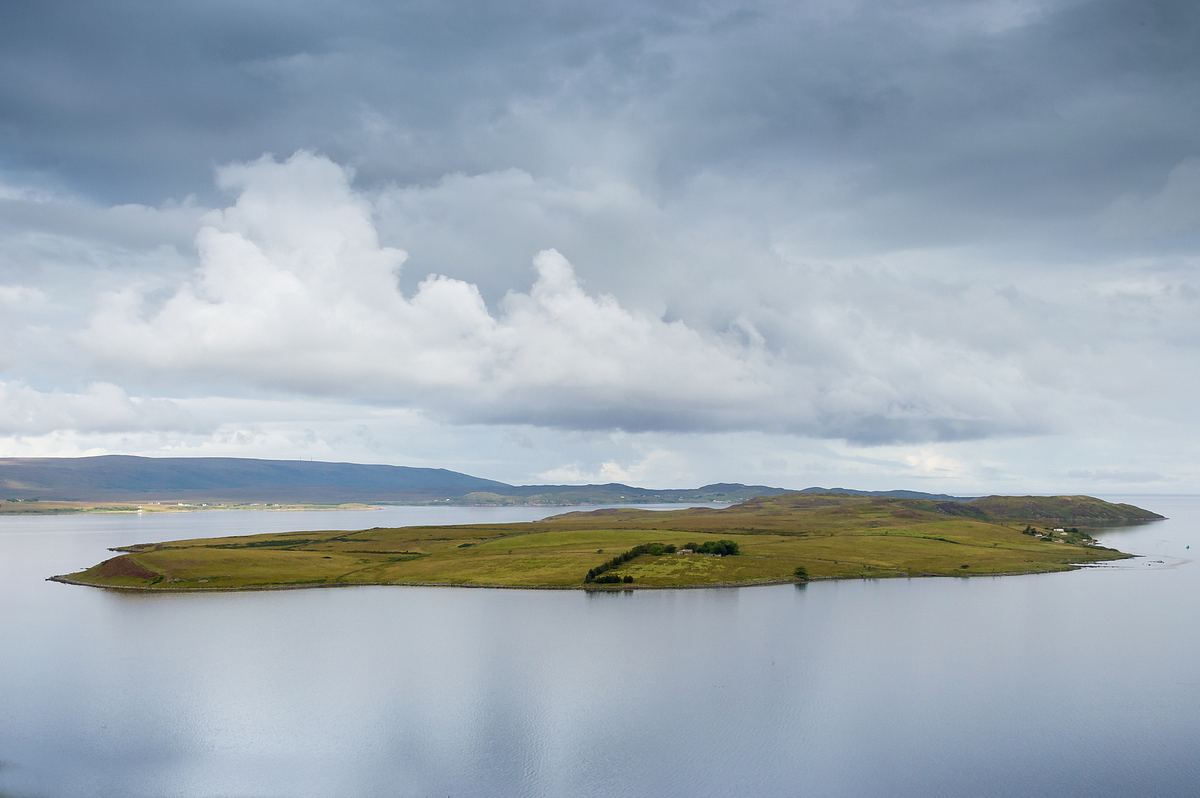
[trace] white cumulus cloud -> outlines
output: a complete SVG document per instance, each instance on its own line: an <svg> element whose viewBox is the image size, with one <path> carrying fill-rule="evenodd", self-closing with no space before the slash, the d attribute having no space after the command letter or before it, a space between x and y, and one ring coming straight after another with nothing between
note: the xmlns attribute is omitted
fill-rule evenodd
<svg viewBox="0 0 1200 798"><path fill-rule="evenodd" d="M567 258L554 249L543 250L533 259L534 279L528 291L510 291L491 308L473 283L430 274L406 297L397 281L407 253L381 244L370 198L354 189L351 173L326 158L301 151L281 162L269 157L221 169L218 183L238 196L232 206L206 214L196 237L199 268L164 299L135 286L105 295L80 342L118 368L132 364L180 379L413 407L453 422L526 424L577 429L676 430L758 429L866 440L955 439L1034 429L1048 423L1040 389L1024 386L1019 368L1001 360L980 369L980 352L915 334L898 341L891 330L846 308L799 305L805 333L774 349L747 318L738 317L722 332L622 306L613 296L587 292Z"/></svg>
<svg viewBox="0 0 1200 798"><path fill-rule="evenodd" d="M189 429L195 421L177 404L169 400L130 396L118 386L108 383L94 383L81 392L55 391L41 391L23 383L0 381L0 435L37 435L65 431L110 432Z"/></svg>

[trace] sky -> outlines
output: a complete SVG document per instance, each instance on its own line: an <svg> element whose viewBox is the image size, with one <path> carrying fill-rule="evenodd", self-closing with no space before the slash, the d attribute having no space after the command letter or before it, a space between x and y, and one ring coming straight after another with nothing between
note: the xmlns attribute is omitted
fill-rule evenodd
<svg viewBox="0 0 1200 798"><path fill-rule="evenodd" d="M0 5L0 456L238 456L438 466L516 483L622 482L677 488L717 481L951 492L1196 493L1200 376L1200 5L1184 0L988 0L616 2L73 2L14 0Z"/></svg>

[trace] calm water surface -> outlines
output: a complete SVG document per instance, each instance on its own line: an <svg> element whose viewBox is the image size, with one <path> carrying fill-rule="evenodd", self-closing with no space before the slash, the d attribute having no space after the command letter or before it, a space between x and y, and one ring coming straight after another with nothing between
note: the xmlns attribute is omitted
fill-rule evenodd
<svg viewBox="0 0 1200 798"><path fill-rule="evenodd" d="M1105 542L1146 557L1074 573L1023 577L862 581L724 590L649 591L613 594L388 587L199 595L128 595L44 582L43 577L84 567L104 558L108 546L205 534L532 519L546 513L535 509L395 508L371 512L223 512L135 516L0 517L0 796L717 796L1200 795L1200 574L1188 545L1200 546L1200 497L1130 498L1172 520L1104 535Z"/></svg>

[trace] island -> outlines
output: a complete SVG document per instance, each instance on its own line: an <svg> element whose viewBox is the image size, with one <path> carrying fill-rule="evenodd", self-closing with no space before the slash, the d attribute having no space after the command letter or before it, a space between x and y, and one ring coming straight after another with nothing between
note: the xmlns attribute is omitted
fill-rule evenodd
<svg viewBox="0 0 1200 798"><path fill-rule="evenodd" d="M1034 497L987 497L966 501L937 501L854 495L789 493L752 499L730 507L658 511L622 508L568 513L529 523L380 528L352 531L271 533L142 544L119 548L119 555L80 572L50 578L56 581L97 587L154 591L254 590L362 585L420 585L527 588L635 589L754 585L825 579L1026 574L1059 571L1131 556L1096 544L1088 531L1097 527L1141 523L1163 517L1143 509L1084 496Z"/></svg>

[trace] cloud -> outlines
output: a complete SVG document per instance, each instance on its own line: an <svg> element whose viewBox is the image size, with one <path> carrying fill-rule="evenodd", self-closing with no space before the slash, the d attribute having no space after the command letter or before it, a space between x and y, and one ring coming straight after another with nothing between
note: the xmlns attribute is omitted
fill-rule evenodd
<svg viewBox="0 0 1200 798"><path fill-rule="evenodd" d="M313 2L237 9L219 3L180 5L148 18L131 4L79 5L66 17L43 3L0 14L0 108L0 382L88 400L90 384L116 384L129 397L162 397L192 414L178 430L58 432L0 443L26 451L179 451L323 456L463 466L503 479L529 479L558 462L588 477L627 473L652 449L688 453L658 473L694 465L697 478L805 484L918 478L968 492L996 483L1036 490L1081 462L1192 475L1177 441L1195 433L1200 290L1196 211L1200 6L1180 0L910 0L885 6L865 2L521 4L480 7ZM423 418L420 436L394 424L399 415ZM262 152L328 154L262 161Z"/></svg>
<svg viewBox="0 0 1200 798"><path fill-rule="evenodd" d="M78 8L68 17L34 3L5 17L0 39L8 79L0 88L6 123L0 132L7 170L67 180L112 203L144 202L203 190L210 165L309 147L356 165L365 182L434 183L446 174L518 171L559 179L587 170L624 178L664 198L712 174L804 194L813 185L841 184L841 195L824 197L827 212L843 221L837 246L873 247L985 236L996 246L1012 241L1014 232L1070 239L1078 220L1119 195L1144 190L1173 165L1196 155L1192 135L1200 110L1190 99L1200 68L1192 37L1198 14L1195 4L1177 0L1131 3L1120 0L918 0L887 5L857 2L615 2L584 7L538 2L469 9L458 3L404 5L316 0L300 5L272 3L231 15L225 3L197 4L147 18L133 5ZM762 197L749 215L771 210L770 197Z"/></svg>
<svg viewBox="0 0 1200 798"><path fill-rule="evenodd" d="M743 317L721 332L623 307L613 296L588 294L565 256L547 249L534 258L535 280L527 292L511 291L491 310L473 283L431 274L407 297L398 288L398 274L407 254L379 243L369 199L353 189L350 173L325 158L302 151L283 161L266 158L221 169L219 183L238 194L233 206L208 214L196 237L200 268L163 301L130 287L105 296L80 343L109 360L112 369L133 363L175 378L414 407L455 423L526 424L572 429L683 430L757 429L868 441L956 439L1028 431L1048 422L1034 386L1023 386L1020 370L999 360L980 370L980 352L910 334L905 340L859 313L827 308L804 337L772 350L751 322Z"/></svg>
<svg viewBox="0 0 1200 798"><path fill-rule="evenodd" d="M561 466L541 472L536 477L541 482L552 484L605 484L614 482L642 487L666 488L687 485L693 486L696 478L688 458L681 453L664 448L652 448L624 464L616 460L606 460L591 468L584 467L577 463Z"/></svg>
<svg viewBox="0 0 1200 798"><path fill-rule="evenodd" d="M35 305L43 303L46 299L44 292L36 287L20 285L8 285L0 284L0 306L17 307L33 304Z"/></svg>
<svg viewBox="0 0 1200 798"><path fill-rule="evenodd" d="M59 432L113 432L167 430L187 430L195 427L195 421L175 403L167 400L130 396L119 387L108 383L96 383L77 393L58 391L40 391L25 384L0 381L0 436L35 436Z"/></svg>
<svg viewBox="0 0 1200 798"><path fill-rule="evenodd" d="M940 452L927 448L919 448L904 456L903 460L916 474L922 477L931 477L947 479L952 479L958 477L964 472L968 470L966 465L959 461Z"/></svg>
<svg viewBox="0 0 1200 798"><path fill-rule="evenodd" d="M1170 482L1170 478L1160 473L1152 471L1125 470L1117 469L1072 469L1067 472L1066 476L1073 479L1095 482L1131 484Z"/></svg>
<svg viewBox="0 0 1200 798"><path fill-rule="evenodd" d="M1100 219L1108 235L1143 239L1156 236L1167 236L1185 233L1193 236L1200 221L1200 157L1189 157L1172 166L1159 190L1149 193L1128 193L1116 198Z"/></svg>

